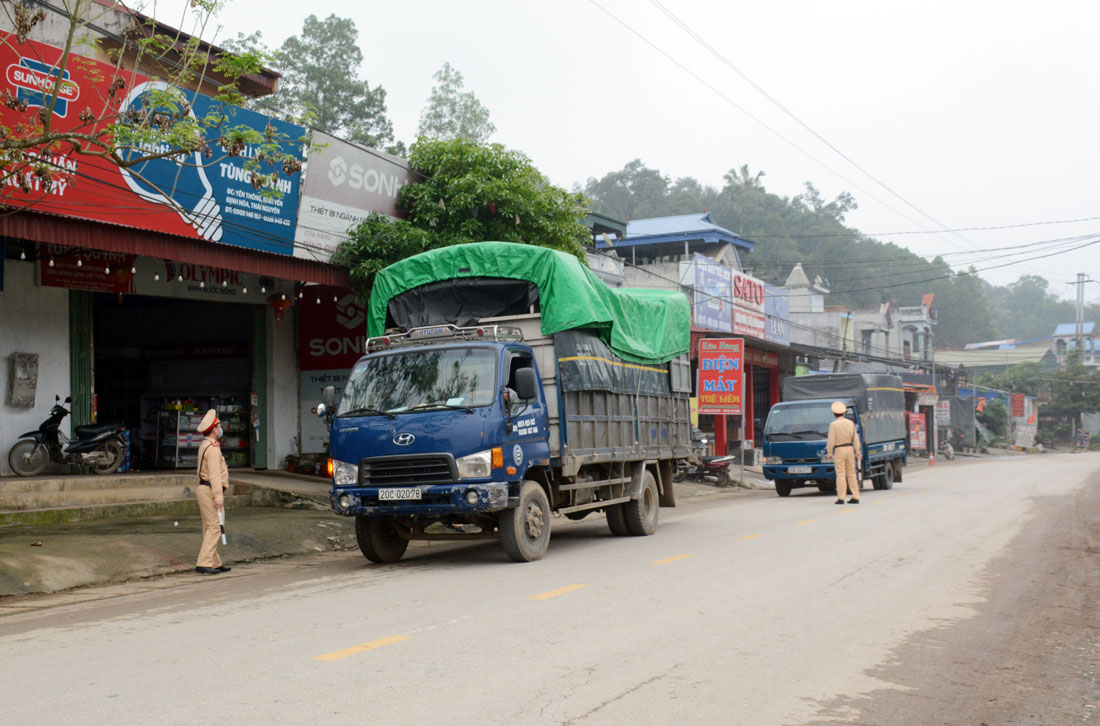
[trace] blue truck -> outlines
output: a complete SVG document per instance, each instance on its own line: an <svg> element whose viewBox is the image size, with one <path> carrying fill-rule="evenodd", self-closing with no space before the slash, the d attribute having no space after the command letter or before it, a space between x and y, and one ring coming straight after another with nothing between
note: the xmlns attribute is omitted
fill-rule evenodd
<svg viewBox="0 0 1100 726"><path fill-rule="evenodd" d="M609 289L573 255L528 245L488 242L437 249L404 260L377 273L369 300L367 352L355 365L341 391L326 389L318 412L329 415L333 485L330 498L334 512L355 518L357 541L364 556L375 563L400 560L410 541L497 539L512 561L540 559L547 550L554 514L576 520L602 510L612 535L649 535L657 529L659 506L676 506L672 478L679 461L690 457L690 364L687 357L690 305L678 291Z"/></svg>
<svg viewBox="0 0 1100 726"><path fill-rule="evenodd" d="M839 400L847 405L847 416L855 422L862 446L862 462L859 473L859 481L871 480L875 489L887 490L902 479L902 467L906 466L908 454L903 382L899 376L884 374L836 373L785 378L782 387L782 401L771 408L763 431L764 477L774 482L777 495L787 497L794 488L816 486L821 492L833 492L836 488L835 465L827 459L826 444L829 424L834 420L830 404Z"/></svg>

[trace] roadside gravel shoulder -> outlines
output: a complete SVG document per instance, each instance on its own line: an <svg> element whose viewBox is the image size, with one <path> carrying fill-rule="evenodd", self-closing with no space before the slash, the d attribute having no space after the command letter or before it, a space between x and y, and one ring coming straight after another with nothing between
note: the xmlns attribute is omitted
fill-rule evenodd
<svg viewBox="0 0 1100 726"><path fill-rule="evenodd" d="M839 697L825 708L825 718L813 724L966 724L994 726L1004 724L1064 724L1100 720L1100 602L1096 597L1100 579L1100 476L1096 473L1074 497L1036 500L1040 513L1017 536L1004 555L990 564L985 573L987 599L976 606L978 616L913 635L894 651L888 662L867 674L900 687L855 698Z"/></svg>

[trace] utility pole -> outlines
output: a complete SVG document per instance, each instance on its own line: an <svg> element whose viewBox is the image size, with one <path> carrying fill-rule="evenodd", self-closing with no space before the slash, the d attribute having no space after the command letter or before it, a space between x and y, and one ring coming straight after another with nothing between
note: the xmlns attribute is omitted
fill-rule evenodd
<svg viewBox="0 0 1100 726"><path fill-rule="evenodd" d="M1090 279L1086 279L1085 273L1077 273L1077 282L1071 282L1065 284L1077 286L1077 292L1075 312L1075 334L1076 350L1083 353L1084 303L1084 284L1091 282L1097 282Z"/></svg>

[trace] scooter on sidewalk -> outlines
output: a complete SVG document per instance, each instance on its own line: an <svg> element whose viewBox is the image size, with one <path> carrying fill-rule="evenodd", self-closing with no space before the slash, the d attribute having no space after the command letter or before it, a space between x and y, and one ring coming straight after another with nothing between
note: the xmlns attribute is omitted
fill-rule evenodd
<svg viewBox="0 0 1100 726"><path fill-rule="evenodd" d="M687 479L715 483L720 486L730 486L732 482L730 475L730 467L735 461L735 456L704 456L709 441L698 429L692 428L692 438L693 462L681 462L673 476L673 481L683 481Z"/></svg>
<svg viewBox="0 0 1100 726"><path fill-rule="evenodd" d="M38 430L22 434L9 451L8 460L11 469L19 476L35 476L42 473L50 463L89 466L95 474L106 475L116 472L124 458L123 423L79 425L74 430L75 439L70 440L60 429L60 423L71 413L61 404L59 396L55 396L55 404L51 409L49 417L39 426ZM71 397L66 397L64 404L71 404Z"/></svg>

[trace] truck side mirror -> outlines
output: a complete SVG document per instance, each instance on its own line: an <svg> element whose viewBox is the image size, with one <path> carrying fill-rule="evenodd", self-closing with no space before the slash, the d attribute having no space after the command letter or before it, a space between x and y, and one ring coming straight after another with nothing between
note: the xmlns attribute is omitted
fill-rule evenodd
<svg viewBox="0 0 1100 726"><path fill-rule="evenodd" d="M526 366L515 371L516 394L522 400L532 400L538 397L538 380L534 369Z"/></svg>
<svg viewBox="0 0 1100 726"><path fill-rule="evenodd" d="M316 413L318 416L323 418L328 412L328 408L323 402L316 407Z"/></svg>
<svg viewBox="0 0 1100 726"><path fill-rule="evenodd" d="M322 394L322 401L325 406L330 409L334 407L336 402L335 386L329 386L324 388Z"/></svg>

